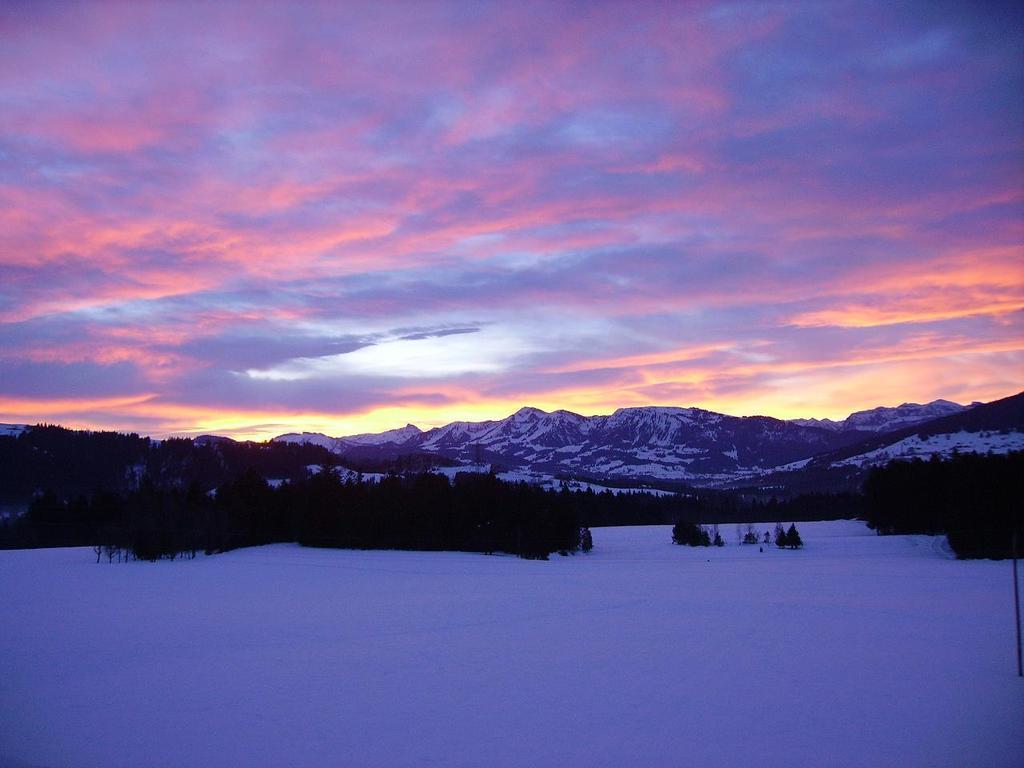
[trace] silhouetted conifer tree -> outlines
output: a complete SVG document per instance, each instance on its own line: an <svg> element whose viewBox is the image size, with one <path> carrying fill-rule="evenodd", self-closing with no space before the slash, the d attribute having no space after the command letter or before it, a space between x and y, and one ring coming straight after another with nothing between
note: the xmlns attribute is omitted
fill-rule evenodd
<svg viewBox="0 0 1024 768"><path fill-rule="evenodd" d="M707 531L702 527L694 523L680 521L673 528L673 542L677 544L691 546L711 546L711 540Z"/></svg>

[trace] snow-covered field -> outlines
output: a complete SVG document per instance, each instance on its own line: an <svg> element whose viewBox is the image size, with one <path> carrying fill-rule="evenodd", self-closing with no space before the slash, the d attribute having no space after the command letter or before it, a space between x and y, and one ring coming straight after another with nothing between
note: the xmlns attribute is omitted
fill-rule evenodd
<svg viewBox="0 0 1024 768"><path fill-rule="evenodd" d="M667 527L595 529L593 553L541 562L469 554L332 551L278 545L188 561L97 565L89 549L0 552L0 766L682 766L1018 766L1024 751L1024 682L1015 676L1010 563L952 561L937 538L874 536L858 522L801 524L807 550L794 552L734 545L732 526L722 527L730 546L718 550L675 547Z"/></svg>

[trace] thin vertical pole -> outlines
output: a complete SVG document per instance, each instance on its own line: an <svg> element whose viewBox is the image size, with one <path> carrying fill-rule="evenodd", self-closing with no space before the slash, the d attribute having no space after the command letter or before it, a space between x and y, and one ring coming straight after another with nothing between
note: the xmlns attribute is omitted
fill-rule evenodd
<svg viewBox="0 0 1024 768"><path fill-rule="evenodd" d="M1018 580L1018 533L1015 528L1013 540L1013 570L1014 588L1016 631L1016 643L1018 674L1019 677L1024 677L1024 667L1022 667L1022 648L1021 631L1020 604Z"/></svg>

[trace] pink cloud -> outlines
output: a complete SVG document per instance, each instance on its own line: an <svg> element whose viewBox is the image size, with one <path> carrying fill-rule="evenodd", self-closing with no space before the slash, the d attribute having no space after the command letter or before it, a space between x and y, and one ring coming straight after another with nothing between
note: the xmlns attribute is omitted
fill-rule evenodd
<svg viewBox="0 0 1024 768"><path fill-rule="evenodd" d="M896 55L926 29L883 4L869 4L842 25L827 8L723 6L717 3L616 5L452 3L362 6L107 4L0 11L5 44L0 53L0 328L5 363L131 365L168 400L168 424L186 428L190 403L177 402L171 384L199 371L231 380L226 361L196 341L355 335L400 327L499 324L545 353L525 357L514 382L464 378L436 386L452 409L511 408L513 399L591 407L689 397L705 403L773 402L785 377L806 376L837 404L864 380L880 355L892 372L893 400L917 398L941 360L976 352L989 358L957 393L991 392L1010 377L1023 300L1024 198L1019 182L1022 152L1018 103L1020 35L968 12L952 21L937 10L926 22L942 28L927 56ZM343 381L361 396L391 405L406 383ZM775 359L754 363L735 355L765 341ZM834 331L845 345L836 361L820 338ZM273 417L294 418L302 410L280 400ZM559 333L537 331L537 318L549 319Z"/></svg>

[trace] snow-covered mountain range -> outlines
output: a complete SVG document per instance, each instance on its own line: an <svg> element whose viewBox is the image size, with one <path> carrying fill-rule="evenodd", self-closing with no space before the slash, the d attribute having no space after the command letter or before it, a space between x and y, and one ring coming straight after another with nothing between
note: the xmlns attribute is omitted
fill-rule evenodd
<svg viewBox="0 0 1024 768"><path fill-rule="evenodd" d="M823 456L834 456L827 467L858 466L914 455L949 454L953 449L1003 452L1024 448L1019 402L1024 394L996 402L1015 401L995 429L963 427L956 421L995 404L964 406L941 399L922 405L912 403L857 412L842 421L803 419L787 421L761 416L737 417L696 408L654 407L620 408L610 415L586 416L563 410L549 412L526 407L503 419L479 422L456 422L424 432L412 425L386 432L334 438L317 433L285 434L274 440L318 444L342 456L382 458L424 452L465 465L494 465L502 469L583 478L677 481L698 485L728 485L777 473L801 470ZM908 439L917 426L952 418L947 434L962 433L955 439L932 435L918 443ZM883 436L892 434L894 447L889 450Z"/></svg>
<svg viewBox="0 0 1024 768"><path fill-rule="evenodd" d="M970 406L964 406L947 400L939 399L926 404L905 403L895 407L881 407L855 412L842 421L836 421L829 419L793 419L792 423L829 429L835 431L884 432L967 410Z"/></svg>
<svg viewBox="0 0 1024 768"><path fill-rule="evenodd" d="M333 438L317 434L285 435L275 439L319 444L343 456L370 445L393 453L417 451L432 453L450 460L478 464L485 462L509 468L598 477L647 477L688 481L724 478L741 470L785 463L849 443L849 437L825 429L803 426L765 417L738 418L694 408L647 407L618 409L612 415L587 417L564 410L548 412L526 406L505 419L480 422L457 422L423 432L408 428L378 435L372 442L366 436Z"/></svg>
<svg viewBox="0 0 1024 768"><path fill-rule="evenodd" d="M330 437L323 434L306 432L285 434L274 438L274 441L312 444L321 446L335 453L343 454L354 449L369 446L386 446L390 445L403 446L422 434L421 429L409 423L406 427L390 430L380 433L366 433L342 437Z"/></svg>
<svg viewBox="0 0 1024 768"><path fill-rule="evenodd" d="M933 455L948 456L954 452L967 453L1003 453L1024 449L1024 392L986 404L974 404L969 408L907 426L881 432L851 445L812 457L807 463L810 467L872 466L894 459L928 458Z"/></svg>

